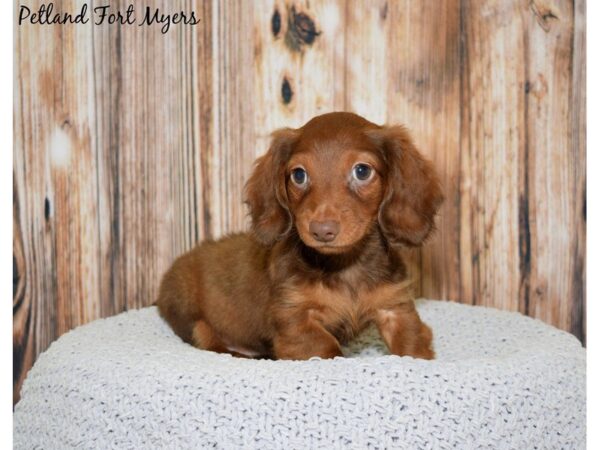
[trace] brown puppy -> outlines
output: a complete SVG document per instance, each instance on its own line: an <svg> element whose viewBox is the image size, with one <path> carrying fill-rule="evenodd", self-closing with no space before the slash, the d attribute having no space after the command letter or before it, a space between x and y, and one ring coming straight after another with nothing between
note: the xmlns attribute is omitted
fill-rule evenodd
<svg viewBox="0 0 600 450"><path fill-rule="evenodd" d="M162 315L182 339L198 348L237 355L260 356L282 359L305 359L315 356L330 358L341 355L340 346L374 321L391 353L429 359L433 357L431 329L420 320L415 309L400 251L403 246L419 246L432 230L435 215L443 199L439 182L430 164L420 156L403 126L380 127L352 113L330 113L315 118L299 129L286 129L275 132L268 153L259 159L246 186L246 201L250 208L253 233L230 236L216 242L205 242L177 260L163 278L157 304Z"/></svg>

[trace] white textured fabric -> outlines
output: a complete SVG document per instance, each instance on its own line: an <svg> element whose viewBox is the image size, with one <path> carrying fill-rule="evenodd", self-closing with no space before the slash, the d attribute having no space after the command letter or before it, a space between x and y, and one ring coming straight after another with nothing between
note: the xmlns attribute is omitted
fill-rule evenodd
<svg viewBox="0 0 600 450"><path fill-rule="evenodd" d="M351 448L564 449L585 447L585 352L576 337L519 314L446 302L424 300L417 303L422 319L433 327L437 360L426 361L388 355L374 329L370 330L345 350L348 357L331 360L289 361L249 360L197 350L176 337L153 307L129 312L83 326L62 336L40 357L26 379L14 415L14 448L115 448L148 449L153 448L334 449Z"/></svg>

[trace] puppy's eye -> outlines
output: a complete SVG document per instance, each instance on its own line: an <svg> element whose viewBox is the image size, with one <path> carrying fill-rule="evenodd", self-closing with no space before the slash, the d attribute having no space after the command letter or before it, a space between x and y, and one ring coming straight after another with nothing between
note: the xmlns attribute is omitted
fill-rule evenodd
<svg viewBox="0 0 600 450"><path fill-rule="evenodd" d="M352 170L352 174L353 178L357 180L362 182L370 180L372 177L374 172L371 166L363 163L359 163L354 166Z"/></svg>
<svg viewBox="0 0 600 450"><path fill-rule="evenodd" d="M293 183L300 187L305 187L308 181L308 174L303 168L299 167L294 169L293 169L291 173L291 179Z"/></svg>

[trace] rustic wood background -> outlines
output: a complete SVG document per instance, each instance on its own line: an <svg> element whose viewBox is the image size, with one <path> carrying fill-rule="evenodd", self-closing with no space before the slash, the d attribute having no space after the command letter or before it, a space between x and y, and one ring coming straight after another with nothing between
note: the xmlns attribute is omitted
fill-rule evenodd
<svg viewBox="0 0 600 450"><path fill-rule="evenodd" d="M585 341L585 1L375 0L277 1L148 1L143 4L161 8L162 12L195 11L202 23L195 26L174 26L164 35L155 27L105 25L15 26L14 161L14 399L34 358L62 333L91 320L154 302L161 275L176 257L202 239L244 229L247 223L241 200L243 184L255 158L266 150L270 131L283 126L299 126L314 115L335 110L352 110L378 123L403 123L410 127L421 150L433 160L442 176L448 199L440 213L438 234L422 251L410 255L421 272L421 295L519 311L571 332ZM76 12L82 3L58 0L55 8ZM116 0L111 7L125 10L129 2Z"/></svg>

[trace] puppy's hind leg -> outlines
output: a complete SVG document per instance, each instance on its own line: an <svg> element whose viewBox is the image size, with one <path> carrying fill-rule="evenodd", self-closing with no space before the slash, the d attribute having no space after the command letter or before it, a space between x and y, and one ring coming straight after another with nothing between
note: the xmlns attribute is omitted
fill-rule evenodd
<svg viewBox="0 0 600 450"><path fill-rule="evenodd" d="M197 320L192 327L192 333L191 344L200 349L221 353L226 353L238 357L248 358L248 355L234 351L228 348L209 323L204 320Z"/></svg>

